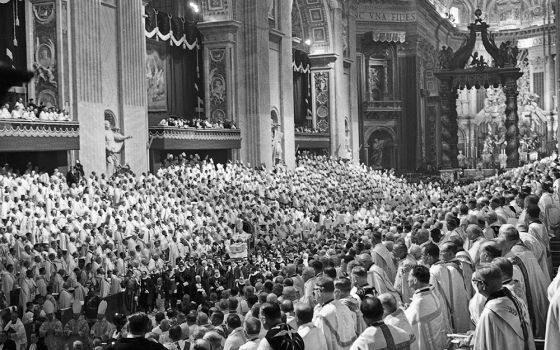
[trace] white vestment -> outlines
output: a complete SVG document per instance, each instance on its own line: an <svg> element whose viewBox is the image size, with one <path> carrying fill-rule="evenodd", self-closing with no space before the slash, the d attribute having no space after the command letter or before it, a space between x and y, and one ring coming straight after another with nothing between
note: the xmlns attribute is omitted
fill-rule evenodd
<svg viewBox="0 0 560 350"><path fill-rule="evenodd" d="M412 301L405 314L412 327L418 345L417 350L439 350L447 348L448 344L447 334L449 331L448 325L445 324L445 318L443 312L443 308L434 292L432 288L426 287L415 292L413 296Z"/></svg>
<svg viewBox="0 0 560 350"><path fill-rule="evenodd" d="M395 349L410 349L410 334L401 329L391 325L387 325L383 321L367 328L358 338L353 344L350 349L353 350L370 350Z"/></svg>
<svg viewBox="0 0 560 350"><path fill-rule="evenodd" d="M531 350L535 349L535 344L530 325L528 323L528 316L527 311L519 308L507 295L488 300L478 322L472 341L474 345L474 349L501 349L505 347L508 349ZM522 314L520 317L519 310Z"/></svg>

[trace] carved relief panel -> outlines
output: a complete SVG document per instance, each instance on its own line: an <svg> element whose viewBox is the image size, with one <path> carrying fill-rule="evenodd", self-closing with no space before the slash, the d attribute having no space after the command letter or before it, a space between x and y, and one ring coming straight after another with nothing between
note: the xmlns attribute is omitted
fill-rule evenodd
<svg viewBox="0 0 560 350"><path fill-rule="evenodd" d="M31 60L34 73L33 86L35 100L38 105L44 104L46 106L55 107L59 107L59 68L57 54L58 50L57 25L57 16L56 5L54 1L45 1L31 3L31 32L32 40L29 48L32 52L28 59Z"/></svg>
<svg viewBox="0 0 560 350"><path fill-rule="evenodd" d="M315 89L315 98L316 120L316 128L322 133L329 133L330 127L330 72L326 71L319 71L314 73Z"/></svg>
<svg viewBox="0 0 560 350"><path fill-rule="evenodd" d="M213 123L218 122L222 122L228 119L229 112L228 109L227 97L228 91L227 92L226 57L226 48L217 48L209 50L210 61L209 80L209 85L208 89L209 93L210 109L210 121Z"/></svg>

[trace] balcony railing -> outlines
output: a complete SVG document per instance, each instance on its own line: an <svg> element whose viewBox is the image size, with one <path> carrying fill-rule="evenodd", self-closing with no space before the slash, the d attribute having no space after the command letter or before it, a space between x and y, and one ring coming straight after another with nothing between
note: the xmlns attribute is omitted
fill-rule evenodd
<svg viewBox="0 0 560 350"><path fill-rule="evenodd" d="M149 127L149 135L151 144L150 149L169 150L186 150L219 149L237 149L241 148L241 133L239 129L189 129L173 127L157 126Z"/></svg>
<svg viewBox="0 0 560 350"><path fill-rule="evenodd" d="M0 121L0 151L41 151L50 150L54 151L61 150L75 150L79 149L79 122L31 121L5 119Z"/></svg>
<svg viewBox="0 0 560 350"><path fill-rule="evenodd" d="M296 147L303 148L330 148L330 135L322 133L310 133L296 132L295 135Z"/></svg>

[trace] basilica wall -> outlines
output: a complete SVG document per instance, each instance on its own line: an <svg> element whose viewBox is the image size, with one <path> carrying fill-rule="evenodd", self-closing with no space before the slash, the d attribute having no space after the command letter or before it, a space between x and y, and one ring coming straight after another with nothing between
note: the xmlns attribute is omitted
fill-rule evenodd
<svg viewBox="0 0 560 350"><path fill-rule="evenodd" d="M147 116L144 79L144 41L142 21L142 3L133 1L98 0L66 1L62 0L28 0L26 4L27 52L28 68L47 77L32 80L27 94L40 104L68 110L73 119L79 126L79 145L68 151L70 160L80 159L86 169L100 173L106 172L105 139L107 135L104 121L109 120L111 129L135 136L128 141L119 157L136 171L144 171L147 167Z"/></svg>
<svg viewBox="0 0 560 350"><path fill-rule="evenodd" d="M443 47L459 48L466 37L467 25L474 20L475 5L479 5L497 44L515 39L520 49L525 78L519 82L522 104L530 126L538 117L540 137L547 134L542 146L550 148L558 131L555 71L555 37L551 4L526 0L502 1L432 0L201 0L188 3L174 0L125 1L121 0L25 0L26 41L26 64L39 75L27 87L26 96L68 110L74 119L68 129L76 136L67 142L68 165L80 158L86 170L107 172L107 141L132 136L119 144L110 156L115 164L129 164L134 172L158 169L164 163L166 155L184 152L206 154L222 161L237 160L255 166L285 163L289 168L294 167L297 150L324 153L382 168L398 168L403 170L436 169L441 166L441 120L439 82L434 75L439 69L438 54ZM458 147L466 157L476 158L482 146L477 118L493 107L488 90L458 90L457 109L459 126ZM179 129L165 122L168 118L204 119L213 124L234 126L223 130ZM475 51L489 59L481 45Z"/></svg>
<svg viewBox="0 0 560 350"><path fill-rule="evenodd" d="M394 2L365 0L359 2L357 23L358 53L361 87L359 99L362 129L360 136L364 145L361 160L371 165L381 167L392 167L413 170L426 165L429 159L437 159L438 113L437 82L432 73L437 69L435 59L438 47L458 44L461 39L450 22L442 19L429 2L403 1Z"/></svg>

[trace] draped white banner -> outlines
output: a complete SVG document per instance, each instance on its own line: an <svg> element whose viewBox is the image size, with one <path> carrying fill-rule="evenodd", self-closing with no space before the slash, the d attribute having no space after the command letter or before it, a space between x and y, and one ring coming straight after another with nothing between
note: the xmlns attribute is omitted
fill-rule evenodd
<svg viewBox="0 0 560 350"><path fill-rule="evenodd" d="M150 39L155 38L158 40L169 41L171 46L183 47L185 49L194 50L195 48L199 48L198 39L196 39L192 44L188 42L185 33L180 39L176 39L173 35L173 33L171 30L165 35L160 32L158 27L155 27L151 32L145 30L145 36Z"/></svg>

